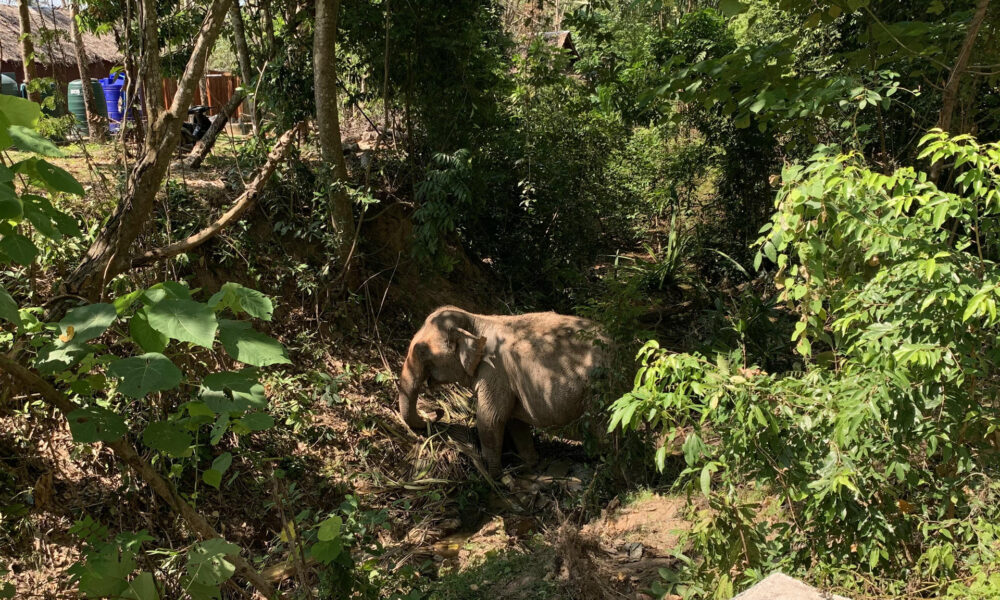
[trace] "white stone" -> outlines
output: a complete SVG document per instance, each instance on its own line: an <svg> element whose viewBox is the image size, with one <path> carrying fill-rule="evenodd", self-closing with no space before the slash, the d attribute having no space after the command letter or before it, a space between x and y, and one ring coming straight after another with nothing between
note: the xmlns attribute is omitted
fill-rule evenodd
<svg viewBox="0 0 1000 600"><path fill-rule="evenodd" d="M796 579L779 572L772 574L752 587L735 596L732 600L848 600L847 598L829 593L825 593Z"/></svg>

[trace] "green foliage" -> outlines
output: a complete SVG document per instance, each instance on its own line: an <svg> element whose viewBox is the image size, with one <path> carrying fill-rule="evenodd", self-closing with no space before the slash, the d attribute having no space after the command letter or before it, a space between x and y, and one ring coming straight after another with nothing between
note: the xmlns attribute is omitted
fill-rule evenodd
<svg viewBox="0 0 1000 600"><path fill-rule="evenodd" d="M73 565L67 570L83 597L106 597L133 600L158 600L159 596L152 573L142 570L136 556L143 553L142 546L153 539L145 530L135 533L121 533L109 539L107 528L95 522L88 516L74 524L69 531L84 541L83 554L84 560Z"/></svg>
<svg viewBox="0 0 1000 600"><path fill-rule="evenodd" d="M495 126L500 118L497 102L508 87L504 71L509 65L505 59L512 43L502 25L503 7L491 0L454 0L447 3L359 3L344 6L342 23L343 45L356 53L361 69L354 77L366 76L378 84L369 86L370 106L382 104L388 100L408 129L408 135L420 137L422 158L429 159L437 152L452 152L456 149L472 147L483 129ZM385 56L387 42L391 56Z"/></svg>
<svg viewBox="0 0 1000 600"><path fill-rule="evenodd" d="M695 558L687 559L668 588L703 598L715 586L733 585L731 573L740 571L744 582L776 566L831 574L850 570L876 574L886 592L909 582L940 582L994 557L998 530L989 513L995 503L996 393L991 375L997 362L996 290L1000 289L994 216L1000 209L1000 188L994 174L1000 162L1000 146L934 132L924 138L922 156L956 165L956 192L946 192L929 182L926 174L907 166L887 175L868 169L857 155L824 148L806 164L786 167L775 214L760 241L757 261L773 261L780 299L799 320L791 336L804 365L802 372L766 373L737 350L713 361L694 354L672 354L651 341L642 351L634 388L613 405L611 428L663 430L666 440L656 457L661 468L673 436L684 435L684 483L707 497L714 512L691 536ZM755 505L744 498L746 481L776 495L784 516L771 523L757 519Z"/></svg>
<svg viewBox="0 0 1000 600"><path fill-rule="evenodd" d="M445 273L450 272L456 264L456 258L445 252L444 245L457 231L461 216L470 211L481 211L480 207L475 205L469 183L472 173L472 156L468 150L461 149L452 154L437 154L433 157L432 168L427 171L425 178L416 188L416 198L421 204L412 217L417 224L414 234L414 252L433 267Z"/></svg>
<svg viewBox="0 0 1000 600"><path fill-rule="evenodd" d="M35 242L36 237L43 237L57 242L65 236L80 236L79 228L72 218L53 207L50 200L32 193L25 187L18 193L15 184L15 174L20 174L26 184L36 184L54 194L62 192L82 195L83 189L66 171L41 159L30 157L17 163L0 165L0 264L11 263L23 266L30 266L41 252ZM61 154L55 146L35 130L41 113L37 104L12 96L3 96L0 100L0 144L6 147L15 142L23 149L47 156L57 156ZM10 304L9 292L0 288L0 317L17 324L18 318L14 317Z"/></svg>

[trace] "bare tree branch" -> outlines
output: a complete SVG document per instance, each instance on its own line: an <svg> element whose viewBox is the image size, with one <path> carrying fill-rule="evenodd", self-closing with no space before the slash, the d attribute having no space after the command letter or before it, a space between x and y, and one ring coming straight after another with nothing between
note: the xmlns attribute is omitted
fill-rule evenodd
<svg viewBox="0 0 1000 600"><path fill-rule="evenodd" d="M257 197L277 167L286 157L292 146L291 142L305 123L301 122L281 135L261 169L228 211L203 230L180 241L163 247L148 251L132 260L131 264L132 268L143 267L191 250L203 244L241 217L254 203Z"/></svg>

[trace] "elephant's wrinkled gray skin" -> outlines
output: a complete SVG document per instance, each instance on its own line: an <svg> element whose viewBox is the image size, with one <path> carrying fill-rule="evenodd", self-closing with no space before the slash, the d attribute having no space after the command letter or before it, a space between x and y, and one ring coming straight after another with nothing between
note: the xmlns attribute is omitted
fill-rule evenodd
<svg viewBox="0 0 1000 600"><path fill-rule="evenodd" d="M416 409L417 397L425 383L458 383L474 390L477 395L477 427L484 457L491 476L499 475L501 450L505 428L509 428L519 454L530 465L537 461L530 426L555 427L566 425L579 417L586 408L591 370L603 363L602 339L594 323L583 318L560 315L551 312L506 316L479 315L446 305L432 312L412 339L402 372L398 399L401 416L412 429L423 432L426 424Z"/></svg>

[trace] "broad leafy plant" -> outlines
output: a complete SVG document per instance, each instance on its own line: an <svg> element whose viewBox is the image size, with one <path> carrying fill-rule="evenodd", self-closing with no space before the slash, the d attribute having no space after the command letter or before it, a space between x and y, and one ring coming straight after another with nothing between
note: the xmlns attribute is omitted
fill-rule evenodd
<svg viewBox="0 0 1000 600"><path fill-rule="evenodd" d="M858 155L823 147L808 163L786 167L773 218L759 241L758 265L772 263L781 303L799 319L792 335L802 365L798 371L772 374L744 361L740 350L714 358L667 352L652 341L642 350L634 390L613 404L611 427L629 430L645 425L664 432L665 443L656 457L662 467L671 438L680 439L687 467L681 479L708 499L710 508L690 536L699 558L685 558L681 572L665 572L669 588L692 597L752 580L778 567L854 582L858 573L874 574L870 591L901 593L944 588L975 565L994 561L1000 529L995 522L997 453L1000 448L1000 414L996 403L1000 281L997 217L1000 213L1000 144L980 144L968 135L950 138L936 130L923 139L921 156L954 166L954 191L937 188L925 173L908 166L887 174L869 169Z"/></svg>
<svg viewBox="0 0 1000 600"><path fill-rule="evenodd" d="M234 459L232 451L222 451L226 435L245 436L274 426L263 387L258 381L260 367L290 363L282 344L255 329L249 319L271 320L272 302L261 293L230 282L205 302L196 301L187 287L175 282L166 282L125 295L110 303L89 304L71 309L57 324L28 321L23 330L29 344L37 349L36 369L58 381L70 394L78 408L66 415L75 443L114 442L132 434L170 466L170 477L194 484L180 493L197 501L199 483L221 490L235 475L228 475ZM145 534L120 534L109 543L105 535L83 523L76 527L86 544L85 561L70 569L82 594L142 599L157 597L143 591L157 589L151 571L136 572L135 554L143 542L153 539ZM235 571L225 557L239 553L240 548L217 537L191 546L187 554L187 574L178 584L194 598L212 598ZM191 360L204 353L214 354L218 362L233 367L198 376L205 369ZM198 479L182 477L188 468L193 469Z"/></svg>
<svg viewBox="0 0 1000 600"><path fill-rule="evenodd" d="M167 465L181 498L188 503L198 501L200 484L222 490L232 478L233 453L223 449L238 446L227 441L273 427L263 386L258 381L261 368L290 363L284 347L275 339L254 329L254 321L271 321L273 302L260 292L229 282L204 301L184 284L168 281L124 294L108 302L88 303L54 313L30 304L23 290L0 289L0 339L8 364L16 356L19 369L41 382L34 387L66 416L74 442L84 445L138 439L158 463ZM84 195L83 187L67 172L42 158L61 155L59 149L35 131L40 112L37 104L3 95L0 99L0 146L15 145L35 155L11 164L0 164L0 262L9 264L14 273L31 268L44 247L81 234L76 221L52 204L62 194ZM144 532L108 537L107 530L86 517L72 530L84 543L84 559L69 570L83 596L143 599L158 598L164 582L157 582L153 572L135 561L144 542L154 539ZM240 547L213 537L188 547L186 575L166 585L168 591L180 589L194 598L213 598L236 570L226 557L239 555ZM32 411L36 400L25 405Z"/></svg>

